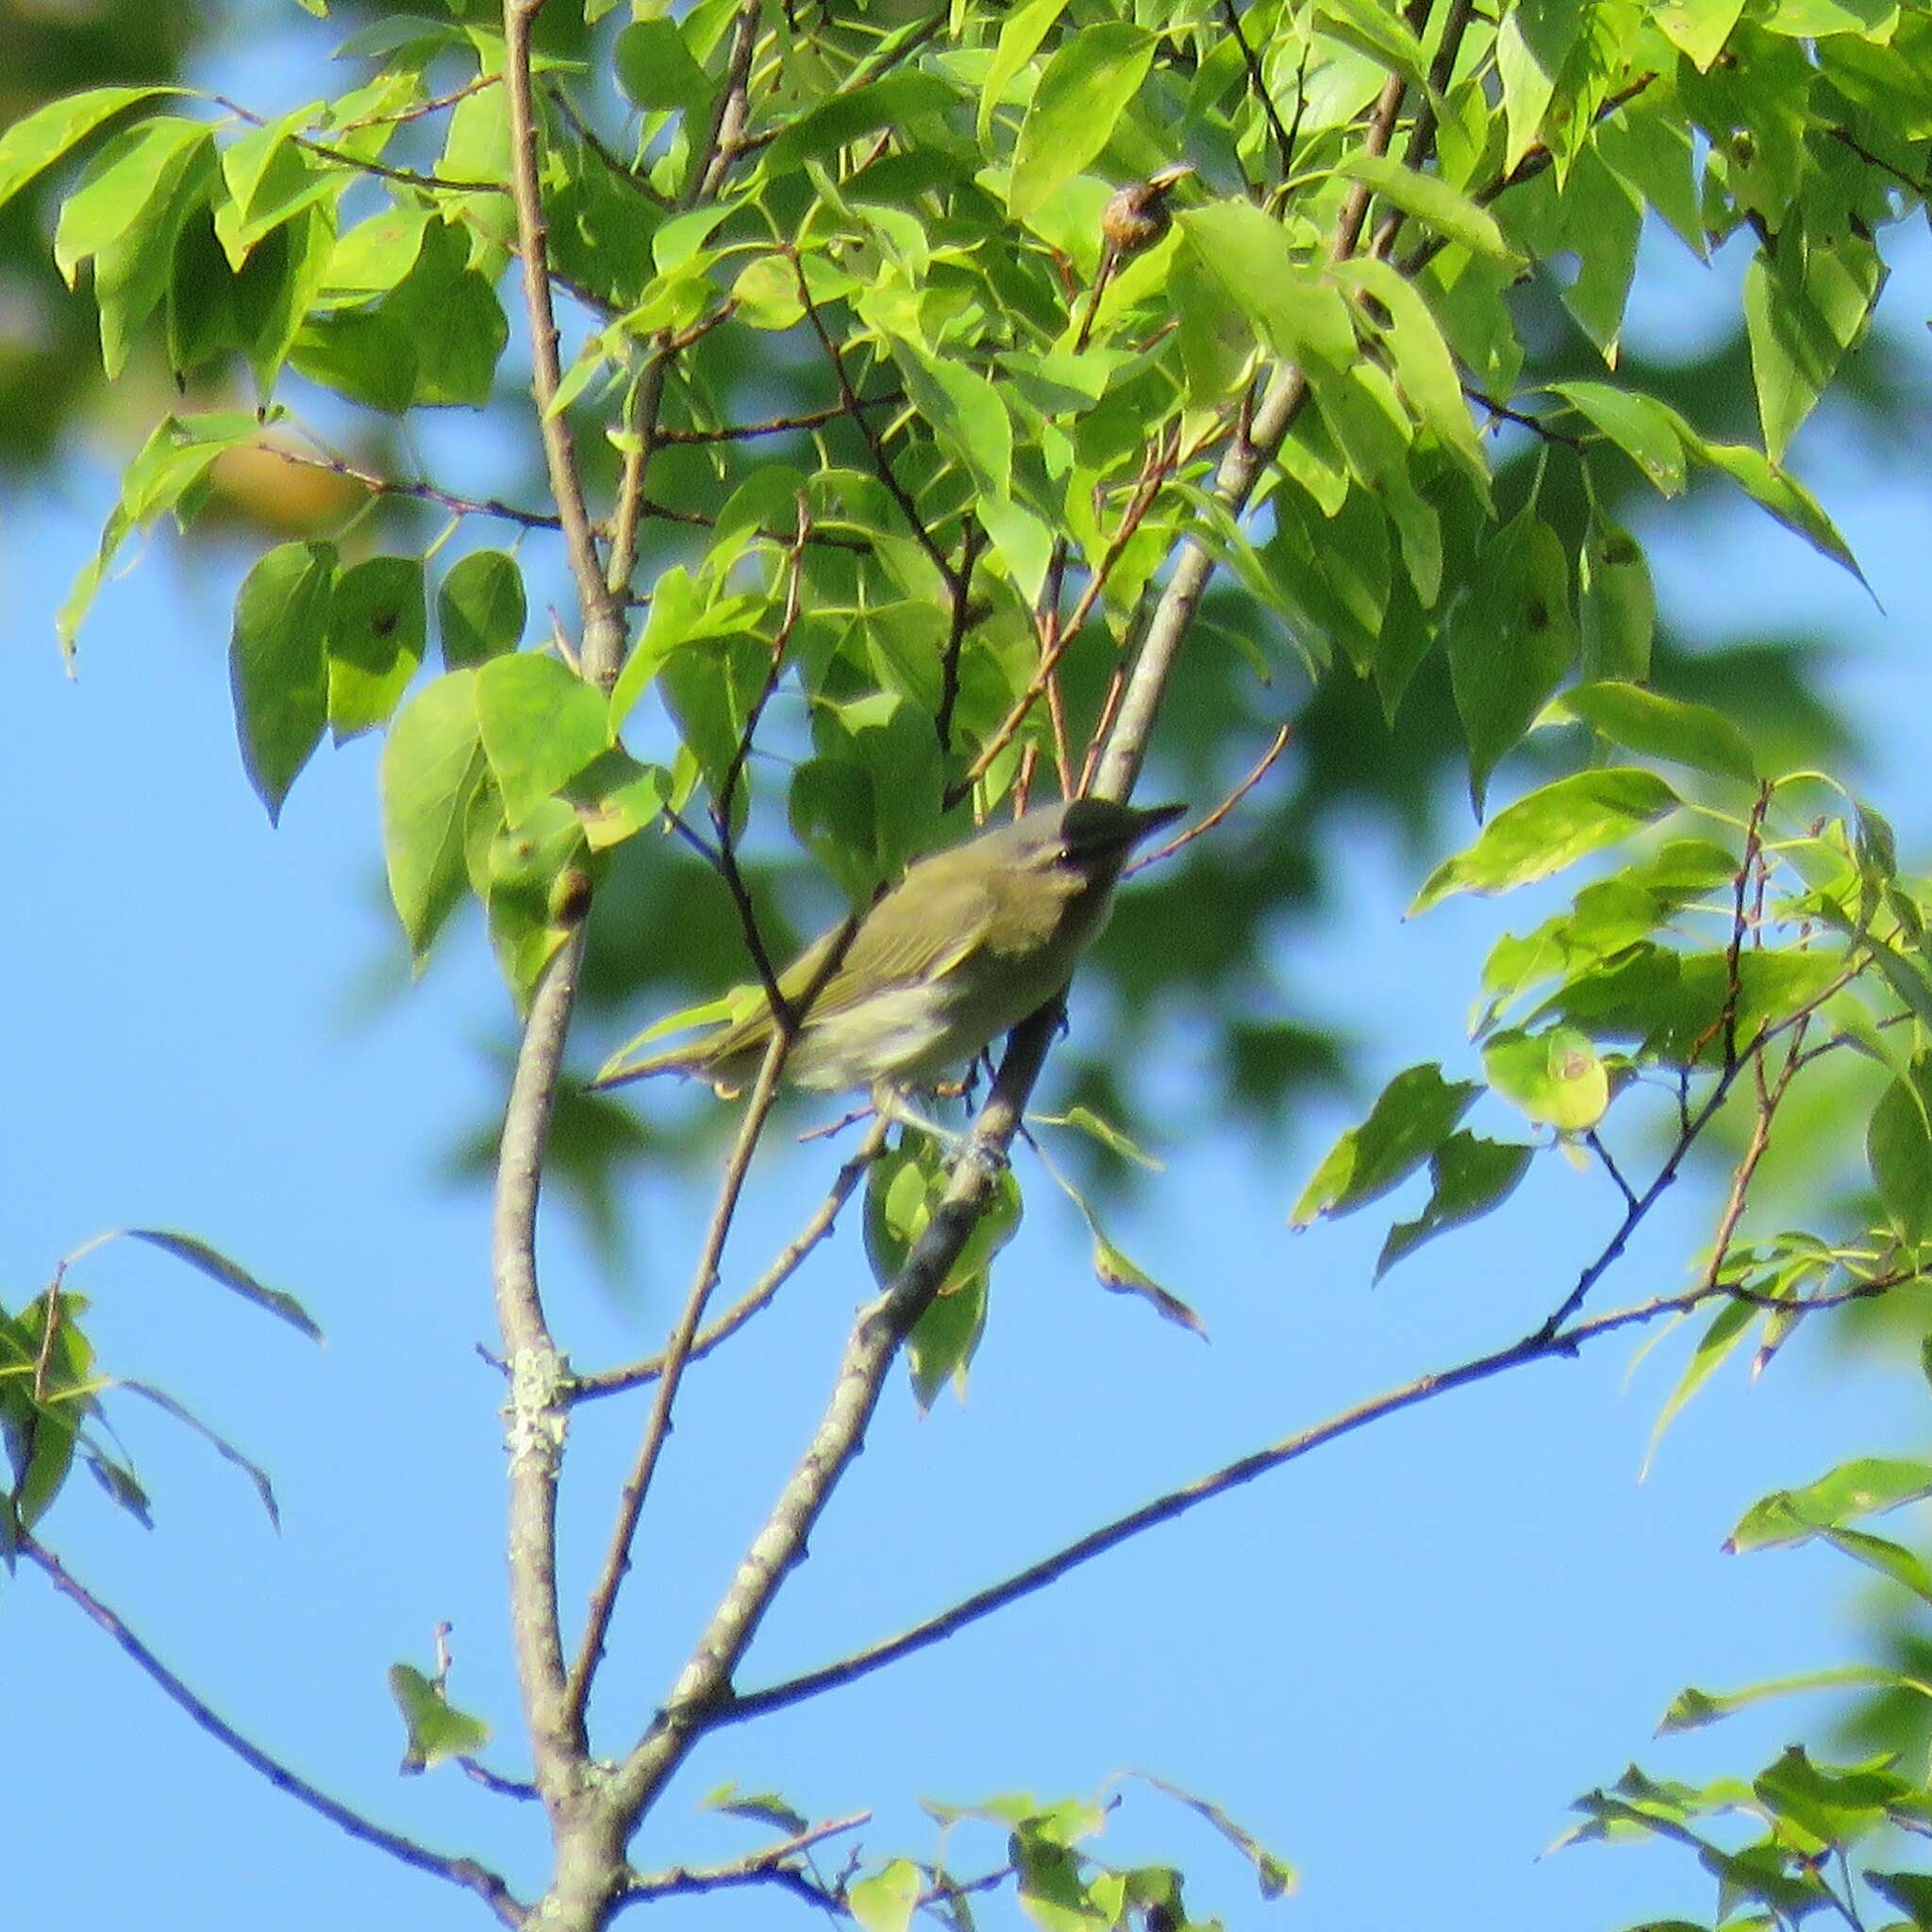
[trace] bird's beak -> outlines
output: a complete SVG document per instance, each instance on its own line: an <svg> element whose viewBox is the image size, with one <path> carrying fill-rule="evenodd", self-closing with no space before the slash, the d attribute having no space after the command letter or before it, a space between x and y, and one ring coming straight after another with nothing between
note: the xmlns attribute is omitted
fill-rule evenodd
<svg viewBox="0 0 1932 1932"><path fill-rule="evenodd" d="M1137 844L1157 830L1184 815L1189 808L1183 803L1170 803L1144 808L1140 822L1133 831L1130 842Z"/></svg>

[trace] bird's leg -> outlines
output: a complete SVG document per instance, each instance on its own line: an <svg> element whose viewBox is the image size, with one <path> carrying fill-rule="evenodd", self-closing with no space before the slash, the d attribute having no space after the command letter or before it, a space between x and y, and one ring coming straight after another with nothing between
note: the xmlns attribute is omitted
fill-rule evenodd
<svg viewBox="0 0 1932 1932"><path fill-rule="evenodd" d="M928 1136L951 1156L957 1156L963 1145L965 1137L956 1130L944 1126L918 1109L904 1090L880 1082L873 1088L873 1106L879 1116Z"/></svg>
<svg viewBox="0 0 1932 1932"><path fill-rule="evenodd" d="M974 1158L995 1174L1008 1165L1006 1156L979 1146L970 1136L942 1125L914 1107L907 1094L901 1090L883 1084L874 1087L873 1094L874 1108L881 1116L930 1137L941 1149L950 1164L963 1158Z"/></svg>

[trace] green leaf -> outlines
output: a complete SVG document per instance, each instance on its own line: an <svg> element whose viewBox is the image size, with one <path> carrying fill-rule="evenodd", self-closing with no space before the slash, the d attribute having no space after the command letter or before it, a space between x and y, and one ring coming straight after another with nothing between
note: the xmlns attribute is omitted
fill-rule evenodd
<svg viewBox="0 0 1932 1932"><path fill-rule="evenodd" d="M906 1355L916 1403L922 1414L928 1411L950 1379L960 1401L964 1401L968 1371L983 1334L987 1308L987 1277L981 1273L952 1282L927 1306L907 1339Z"/></svg>
<svg viewBox="0 0 1932 1932"><path fill-rule="evenodd" d="M342 571L336 583L328 619L328 717L337 743L386 721L422 661L426 630L424 570L420 558L378 555Z"/></svg>
<svg viewBox="0 0 1932 1932"><path fill-rule="evenodd" d="M279 1510L270 1476L264 1469L166 1391L145 1382L119 1376L112 1386L151 1403L207 1442L223 1459L242 1472L254 1489L273 1527L280 1529ZM146 1497L130 1474L98 1458L94 1467L117 1500L142 1519L147 1527ZM132 1484L132 1494L123 1494L125 1487Z"/></svg>
<svg viewBox="0 0 1932 1932"><path fill-rule="evenodd" d="M1507 242L1493 216L1441 175L1421 173L1390 157L1360 154L1342 158L1335 170L1344 177L1368 184L1381 198L1426 225L1447 239L1513 270L1524 267L1524 258Z"/></svg>
<svg viewBox="0 0 1932 1932"><path fill-rule="evenodd" d="M1494 1035L1483 1050L1485 1074L1493 1090L1520 1108L1533 1121L1551 1125L1563 1133L1582 1133L1595 1126L1607 1108L1609 1096L1607 1073L1589 1036L1573 1027L1559 1026L1534 1035L1508 1028Z"/></svg>
<svg viewBox="0 0 1932 1932"><path fill-rule="evenodd" d="M1067 6L1067 0L1028 0L1007 14L982 84L974 135L983 149L988 146L994 112L1010 85L1031 60Z"/></svg>
<svg viewBox="0 0 1932 1932"><path fill-rule="evenodd" d="M1775 1491L1753 1505L1723 1545L1727 1554L1740 1554L1761 1549L1792 1546L1840 1527L1850 1520L1885 1511L1932 1495L1932 1464L1886 1458L1860 1458L1845 1463L1802 1489Z"/></svg>
<svg viewBox="0 0 1932 1932"><path fill-rule="evenodd" d="M1579 626L1582 670L1586 679L1620 679L1638 683L1648 677L1656 625L1656 596L1647 559L1641 546L1630 534L1593 508L1579 560Z"/></svg>
<svg viewBox="0 0 1932 1932"><path fill-rule="evenodd" d="M1119 1128L1084 1105L1074 1105L1063 1115L1028 1114L1030 1124L1070 1128L1087 1134L1118 1156L1150 1172L1165 1172L1165 1163L1145 1151Z"/></svg>
<svg viewBox="0 0 1932 1932"><path fill-rule="evenodd" d="M1794 39L1810 40L1837 34L1852 34L1882 42L1890 38L1901 14L1897 0L1774 0L1764 21L1768 30Z"/></svg>
<svg viewBox="0 0 1932 1932"><path fill-rule="evenodd" d="M1758 774L1749 741L1732 720L1712 707L1671 698L1630 682L1604 680L1580 685L1560 695L1550 709L1584 722L1611 741L1634 752L1689 765L1712 774L1755 784Z"/></svg>
<svg viewBox="0 0 1932 1932"><path fill-rule="evenodd" d="M994 499L1006 499L1011 491L1012 425L1000 391L989 379L960 360L929 355L917 344L899 337L892 341L894 356L908 395L940 442L969 471L980 491Z"/></svg>
<svg viewBox="0 0 1932 1932"><path fill-rule="evenodd" d="M1772 462L1760 452L1748 446L1717 444L1699 439L1695 450L1702 458L1729 476L1770 515L1806 540L1815 549L1848 571L1869 593L1870 587L1853 553L1815 498L1796 479Z"/></svg>
<svg viewBox="0 0 1932 1932"><path fill-rule="evenodd" d="M475 710L482 741L511 827L518 826L610 746L608 704L596 688L555 658L534 651L491 658L475 672Z"/></svg>
<svg viewBox="0 0 1932 1932"><path fill-rule="evenodd" d="M447 1700L442 1686L408 1664L397 1663L388 1673L389 1687L406 1725L407 1740L400 1769L407 1774L420 1773L446 1759L473 1755L490 1741L491 1728L485 1722L453 1707Z"/></svg>
<svg viewBox="0 0 1932 1932"><path fill-rule="evenodd" d="M1722 50L1742 11L1743 0L1663 0L1652 9L1655 23L1702 74L1708 71Z"/></svg>
<svg viewBox="0 0 1932 1932"><path fill-rule="evenodd" d="M1253 1865L1263 1901L1272 1901L1294 1890L1299 1881L1294 1868L1263 1846L1218 1805L1165 1779L1144 1773L1134 1774L1145 1782L1195 1812Z"/></svg>
<svg viewBox="0 0 1932 1932"><path fill-rule="evenodd" d="M1932 1700L1932 1687L1880 1666L1857 1665L1803 1674L1780 1679L1767 1680L1728 1692L1708 1692L1693 1687L1685 1689L1669 1706L1657 1726L1659 1735L1698 1729L1758 1702L1820 1690L1856 1688L1907 1690Z"/></svg>
<svg viewBox="0 0 1932 1932"><path fill-rule="evenodd" d="M590 847L575 807L564 798L545 798L513 824L498 828L488 848L486 894L491 936L504 974L523 1010L542 971L567 937L581 906L571 911L559 899L578 896L589 876ZM578 877L577 893L563 892L570 874Z"/></svg>
<svg viewBox="0 0 1932 1932"><path fill-rule="evenodd" d="M961 99L955 88L939 75L913 67L888 75L852 92L833 94L784 127L767 150L767 170L774 177L798 170L808 158L827 154L882 127L902 127L913 119L944 110Z"/></svg>
<svg viewBox="0 0 1932 1932"><path fill-rule="evenodd" d="M1493 1141L1460 1128L1441 1142L1429 1157L1433 1186L1430 1198L1418 1219L1394 1224L1386 1239L1373 1277L1378 1281L1395 1263L1439 1233L1468 1223L1493 1209L1508 1197L1526 1172L1534 1148L1521 1143Z"/></svg>
<svg viewBox="0 0 1932 1932"><path fill-rule="evenodd" d="M1108 1291L1131 1294L1145 1300L1165 1319L1208 1341L1206 1325L1191 1307L1154 1279L1133 1260L1090 1218L1091 1236L1091 1265L1097 1280Z"/></svg>
<svg viewBox="0 0 1932 1932"><path fill-rule="evenodd" d="M318 1342L323 1340L322 1331L294 1296L268 1287L238 1263L200 1239L175 1230L124 1226L103 1240L118 1235L137 1240L170 1254L243 1299L284 1321Z"/></svg>
<svg viewBox="0 0 1932 1932"><path fill-rule="evenodd" d="M1178 212L1177 221L1200 266L1224 291L1229 301L1251 317L1279 356L1303 364L1310 358L1326 365L1331 373L1347 371L1357 358L1357 335L1348 306L1339 288L1293 258L1283 227L1247 201L1229 201Z"/></svg>
<svg viewBox="0 0 1932 1932"><path fill-rule="evenodd" d="M205 124L176 117L157 117L118 134L90 163L79 185L64 200L55 235L53 258L63 280L73 289L79 264L120 242L158 200L163 200L179 177L176 169L192 150L206 150L213 138Z"/></svg>
<svg viewBox="0 0 1932 1932"><path fill-rule="evenodd" d="M1336 265L1332 273L1342 286L1356 288L1376 302L1390 318L1382 333L1392 359L1396 382L1415 416L1463 466L1487 502L1490 489L1490 472L1453 358L1432 309L1414 283L1379 258L1362 256Z"/></svg>
<svg viewBox="0 0 1932 1932"><path fill-rule="evenodd" d="M1765 448L1773 462L1781 459L1789 442L1835 375L1843 357L1863 332L1885 274L1876 249L1861 236L1848 236L1837 246L1794 233L1772 256L1760 250L1746 274L1744 313Z"/></svg>
<svg viewBox="0 0 1932 1932"><path fill-rule="evenodd" d="M635 20L620 31L612 48L613 68L620 87L634 106L646 110L677 109L689 111L706 106L713 92L712 83L689 50L675 21L668 17Z"/></svg>
<svg viewBox="0 0 1932 1932"><path fill-rule="evenodd" d="M918 1868L904 1858L893 1860L879 1871L852 1882L844 1892L845 1907L863 1932L907 1932L924 1885Z"/></svg>
<svg viewBox="0 0 1932 1932"><path fill-rule="evenodd" d="M1482 1089L1476 1082L1445 1082L1438 1063L1420 1063L1396 1075L1387 1086L1361 1124L1343 1133L1318 1168L1291 1214L1291 1224L1305 1225L1320 1215L1349 1212L1394 1188L1441 1147Z"/></svg>
<svg viewBox="0 0 1932 1932"><path fill-rule="evenodd" d="M1017 139L1008 196L1008 211L1014 220L1025 222L1101 153L1147 75L1157 43L1154 34L1124 20L1104 20L1065 38L1042 71Z"/></svg>
<svg viewBox="0 0 1932 1932"><path fill-rule="evenodd" d="M470 813L491 773L478 724L475 670L451 672L428 685L396 716L383 749L379 776L387 868L391 897L418 963L462 893L466 883L465 839Z"/></svg>
<svg viewBox="0 0 1932 1932"><path fill-rule="evenodd" d="M183 89L162 85L106 86L54 100L29 113L0 133L0 206L105 122L132 103L160 95L183 93Z"/></svg>
<svg viewBox="0 0 1932 1932"><path fill-rule="evenodd" d="M808 1818L780 1793L770 1791L757 1792L741 1790L735 1783L727 1781L708 1791L699 1802L701 1807L772 1825L789 1836L798 1836L808 1829Z"/></svg>
<svg viewBox="0 0 1932 1932"><path fill-rule="evenodd" d="M1532 792L1497 814L1474 845L1437 867L1408 909L1410 917L1457 892L1501 893L1549 875L1657 821L1680 804L1676 793L1663 779L1641 768L1608 768L1572 774Z"/></svg>
<svg viewBox="0 0 1932 1932"><path fill-rule="evenodd" d="M513 652L520 642L527 612L523 579L514 557L500 550L478 550L460 558L444 576L437 594L438 625L444 666L453 670Z"/></svg>
<svg viewBox="0 0 1932 1932"><path fill-rule="evenodd" d="M1427 88L1426 64L1421 43L1398 9L1369 0L1317 0L1315 10L1319 27L1423 90Z"/></svg>
<svg viewBox="0 0 1932 1932"><path fill-rule="evenodd" d="M356 224L334 240L322 288L331 296L344 296L359 301L392 291L409 273L420 258L432 217L427 208L407 208L393 205Z"/></svg>
<svg viewBox="0 0 1932 1932"><path fill-rule="evenodd" d="M1454 612L1447 645L1453 694L1469 745L1472 801L1480 815L1490 777L1499 760L1523 739L1537 712L1574 662L1577 643L1570 611L1567 557L1556 531L1527 508L1504 527L1481 552L1474 580Z"/></svg>
<svg viewBox="0 0 1932 1932"><path fill-rule="evenodd" d="M1602 382L1578 380L1552 384L1551 388L1626 454L1659 492L1668 498L1682 492L1686 478L1686 454L1676 413L1649 396Z"/></svg>
<svg viewBox="0 0 1932 1932"><path fill-rule="evenodd" d="M1912 1927L1923 1928L1932 1924L1932 1875L1909 1871L1883 1872L1866 1867L1861 1874L1867 1884L1884 1899L1906 1913Z"/></svg>
<svg viewBox="0 0 1932 1932"><path fill-rule="evenodd" d="M1638 1482L1647 1476L1664 1433L1693 1395L1717 1373L1758 1317L1758 1310L1749 1302L1724 1302L1699 1341L1652 1425Z"/></svg>
<svg viewBox="0 0 1932 1932"><path fill-rule="evenodd" d="M1903 1241L1913 1243L1923 1241L1932 1226L1932 1057L1921 1056L1912 1062L1910 1084L1895 1078L1882 1093L1871 1115L1865 1139L1868 1162L1881 1204Z"/></svg>
<svg viewBox="0 0 1932 1932"><path fill-rule="evenodd" d="M1544 132L1544 118L1584 19L1583 0L1518 0L1501 19L1496 39L1495 57L1508 130L1503 164L1512 171Z"/></svg>
<svg viewBox="0 0 1932 1932"><path fill-rule="evenodd" d="M1824 1539L1837 1549L1898 1584L1925 1602L1932 1603L1932 1573L1917 1554L1893 1541L1858 1531L1840 1529L1824 1532Z"/></svg>
<svg viewBox="0 0 1932 1932"><path fill-rule="evenodd" d="M291 542L269 550L250 570L238 593L229 653L229 669L242 754L250 780L275 823L292 782L321 740L327 719L328 678L325 642L336 577L336 549L323 542Z"/></svg>

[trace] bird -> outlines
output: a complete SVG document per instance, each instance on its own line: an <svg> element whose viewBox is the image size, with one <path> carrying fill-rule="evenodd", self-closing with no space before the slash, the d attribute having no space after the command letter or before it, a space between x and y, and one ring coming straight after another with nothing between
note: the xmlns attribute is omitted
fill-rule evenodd
<svg viewBox="0 0 1932 1932"><path fill-rule="evenodd" d="M1080 957L1104 927L1121 872L1133 848L1185 811L1181 804L1141 808L1098 798L1084 798L1029 809L1012 822L922 858L860 917L821 936L776 977L796 1028L782 1071L787 1083L818 1092L869 1089L879 1112L946 1140L955 1139L912 1109L907 1095L936 1084L1065 991ZM762 987L739 990L737 1015L694 1040L633 1059L621 1048L590 1084L599 1090L670 1072L703 1078L728 1099L758 1074L774 1034L772 1004Z"/></svg>
<svg viewBox="0 0 1932 1932"><path fill-rule="evenodd" d="M1174 189L1196 172L1186 162L1170 165L1145 180L1128 184L1116 192L1106 204L1101 218L1101 231L1111 263L1145 250L1166 236L1173 220L1170 198Z"/></svg>

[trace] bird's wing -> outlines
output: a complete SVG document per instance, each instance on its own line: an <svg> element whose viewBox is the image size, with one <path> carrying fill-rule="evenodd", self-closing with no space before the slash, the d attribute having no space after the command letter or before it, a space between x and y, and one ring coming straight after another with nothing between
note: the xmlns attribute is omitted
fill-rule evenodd
<svg viewBox="0 0 1932 1932"><path fill-rule="evenodd" d="M982 943L994 903L978 880L941 873L922 877L916 894L898 888L881 899L862 921L840 966L810 1010L815 1018L849 1009L865 991L909 983L928 983L943 977ZM785 976L784 991L802 996L837 933L816 943ZM801 973L794 987L791 978L809 958L812 970Z"/></svg>
<svg viewBox="0 0 1932 1932"><path fill-rule="evenodd" d="M808 1009L813 1021L839 1015L879 988L941 979L982 943L995 903L982 884L941 873L922 879L919 892L909 906L901 888L885 895L862 920L844 956ZM756 994L756 1003L736 1020L637 1061L614 1056L592 1085L612 1086L663 1073L702 1074L724 1061L758 1053L769 1043L772 1028L769 1005L756 987L736 989L727 998ZM779 989L789 1001L802 1001L843 933L837 926L807 946L778 975Z"/></svg>

